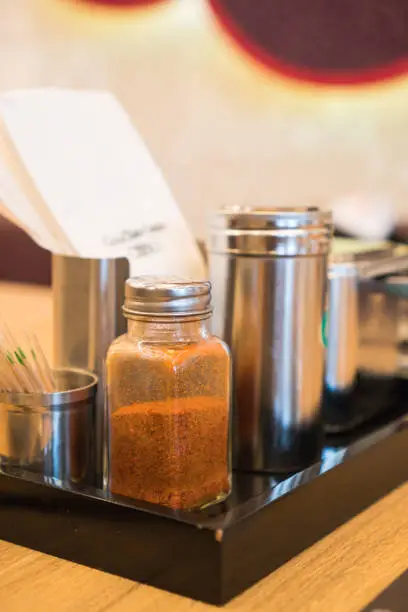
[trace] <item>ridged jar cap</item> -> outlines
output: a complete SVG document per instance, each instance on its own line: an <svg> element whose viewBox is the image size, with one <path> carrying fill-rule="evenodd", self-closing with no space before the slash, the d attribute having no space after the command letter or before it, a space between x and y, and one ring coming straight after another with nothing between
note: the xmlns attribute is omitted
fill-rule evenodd
<svg viewBox="0 0 408 612"><path fill-rule="evenodd" d="M174 317L197 316L208 316L211 312L211 285L209 281L194 281L173 277L147 276L128 278L125 284L125 300L123 308L124 315L130 318L141 316L145 317L154 316Z"/></svg>

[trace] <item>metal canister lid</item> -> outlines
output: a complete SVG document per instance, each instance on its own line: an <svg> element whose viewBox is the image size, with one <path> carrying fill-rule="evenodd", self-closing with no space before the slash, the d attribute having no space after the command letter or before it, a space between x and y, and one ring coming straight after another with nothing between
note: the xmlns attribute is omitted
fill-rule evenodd
<svg viewBox="0 0 408 612"><path fill-rule="evenodd" d="M326 254L329 250L332 233L332 212L324 211L316 207L248 208L235 207L222 209L215 214L211 226L211 251L216 252L225 252L240 255L267 255L286 256Z"/></svg>
<svg viewBox="0 0 408 612"><path fill-rule="evenodd" d="M408 263L408 250L406 246L398 247L388 242L374 243L352 239L334 239L329 262L329 272L331 276L355 275L361 278L373 278L407 269Z"/></svg>
<svg viewBox="0 0 408 612"><path fill-rule="evenodd" d="M28 408L40 408L44 410L57 410L74 408L77 403L84 401L93 399L96 394L98 379L96 375L90 372L84 370L73 368L60 368L53 371L56 378L58 391L46 393L38 393L0 392L0 403L3 403Z"/></svg>
<svg viewBox="0 0 408 612"><path fill-rule="evenodd" d="M125 286L125 299L123 310L126 317L131 318L155 316L164 317L168 316L172 317L177 316L183 317L188 316L208 316L211 312L211 285L209 281L192 281L176 277L140 276L127 279Z"/></svg>

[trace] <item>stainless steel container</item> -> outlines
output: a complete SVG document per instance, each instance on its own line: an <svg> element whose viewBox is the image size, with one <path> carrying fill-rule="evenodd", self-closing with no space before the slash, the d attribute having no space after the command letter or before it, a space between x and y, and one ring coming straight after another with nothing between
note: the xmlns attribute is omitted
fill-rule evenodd
<svg viewBox="0 0 408 612"><path fill-rule="evenodd" d="M129 275L129 265L126 259L86 259L54 255L52 263L53 304L54 326L54 363L56 367L69 367L89 369L101 376L104 358L108 347L114 338L126 331L126 323L121 311L123 300L123 286Z"/></svg>
<svg viewBox="0 0 408 612"><path fill-rule="evenodd" d="M327 279L327 261L331 235L331 215L314 208L234 209L220 211L213 220L210 247L210 275L213 286L214 318L214 332L225 340L232 348L235 391L235 410L233 418L233 456L235 468L253 471L289 471L304 467L315 460L320 453L322 428L321 407L323 384L324 350L322 335Z"/></svg>
<svg viewBox="0 0 408 612"><path fill-rule="evenodd" d="M330 390L338 392L348 391L354 386L357 374L359 341L358 336L358 272L355 265L351 262L332 262L329 271L329 299L326 341L327 345L325 379L326 387Z"/></svg>
<svg viewBox="0 0 408 612"><path fill-rule="evenodd" d="M326 390L332 394L346 394L354 388L359 371L378 376L396 375L398 368L398 345L402 339L400 329L403 320L401 299L386 280L373 280L408 268L408 249L404 247L395 247L389 244L372 245L357 241L349 241L335 240L329 266L329 288L328 335L325 378Z"/></svg>
<svg viewBox="0 0 408 612"><path fill-rule="evenodd" d="M129 262L125 259L87 259L54 255L52 262L54 333L54 366L59 367L70 367L86 369L95 372L100 382L97 400L97 407L95 419L96 443L96 469L98 485L102 486L103 476L105 427L104 400L104 361L108 347L115 338L126 331L126 323L121 310L124 296L123 291L124 284L129 275Z"/></svg>
<svg viewBox="0 0 408 612"><path fill-rule="evenodd" d="M97 387L97 377L85 371L72 369L56 370L57 385L60 391L52 393L0 393L0 460L3 467L17 467L41 473L47 477L54 478L70 484L82 484L95 485L95 402Z"/></svg>
<svg viewBox="0 0 408 612"><path fill-rule="evenodd" d="M329 296L325 379L326 389L333 393L348 393L356 383L360 357L360 333L365 318L368 322L371 317L367 317L364 306L364 297L361 292L361 281L365 276L370 277L371 271L375 270L375 263L384 263L393 253L393 248L385 244L371 244L352 240L334 239L331 252L328 275L329 281ZM359 317L360 309L363 316Z"/></svg>

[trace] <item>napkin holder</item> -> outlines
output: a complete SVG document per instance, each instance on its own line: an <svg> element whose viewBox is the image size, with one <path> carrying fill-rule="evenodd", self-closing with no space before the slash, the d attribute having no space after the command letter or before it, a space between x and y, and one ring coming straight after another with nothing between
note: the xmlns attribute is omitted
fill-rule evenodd
<svg viewBox="0 0 408 612"><path fill-rule="evenodd" d="M58 368L68 367L86 369L95 373L100 381L96 403L95 421L96 441L96 456L95 460L98 484L102 485L104 436L104 360L107 349L114 338L125 332L126 324L121 310L124 294L124 283L129 275L129 264L127 259L87 259L54 255L52 257L53 319L53 336L54 340L53 355L54 366Z"/></svg>

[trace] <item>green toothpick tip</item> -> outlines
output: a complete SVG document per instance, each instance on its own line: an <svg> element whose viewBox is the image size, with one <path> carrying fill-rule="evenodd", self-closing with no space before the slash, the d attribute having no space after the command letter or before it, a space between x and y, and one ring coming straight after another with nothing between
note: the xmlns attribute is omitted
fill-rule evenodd
<svg viewBox="0 0 408 612"><path fill-rule="evenodd" d="M22 365L24 365L23 359L21 357L18 352L19 351L15 351L14 354L18 362Z"/></svg>

